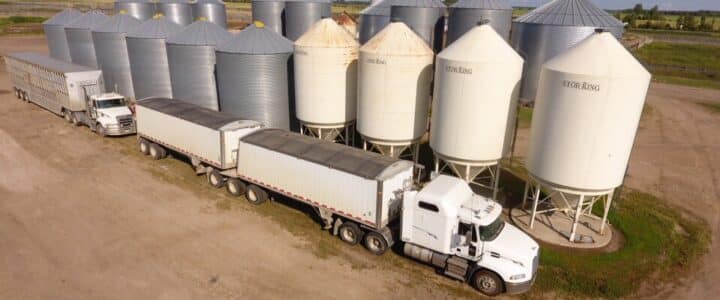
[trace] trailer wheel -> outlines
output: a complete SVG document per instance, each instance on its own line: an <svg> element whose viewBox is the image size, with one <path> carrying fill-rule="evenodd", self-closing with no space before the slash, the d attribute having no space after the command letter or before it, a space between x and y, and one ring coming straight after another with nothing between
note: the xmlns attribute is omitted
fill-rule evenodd
<svg viewBox="0 0 720 300"><path fill-rule="evenodd" d="M491 297L499 295L503 290L503 282L498 275L488 270L479 270L473 274L470 284L479 291L483 294Z"/></svg>
<svg viewBox="0 0 720 300"><path fill-rule="evenodd" d="M216 188L220 188L221 187L225 184L225 180L223 176L218 170L214 169L208 173L208 181L210 185Z"/></svg>
<svg viewBox="0 0 720 300"><path fill-rule="evenodd" d="M369 231L365 236L364 240L364 244L368 251L376 255L381 255L386 252L388 248L388 244L384 237L380 234L373 231Z"/></svg>
<svg viewBox="0 0 720 300"><path fill-rule="evenodd" d="M72 123L72 117L70 111L66 110L63 110L63 116L64 118L68 123Z"/></svg>
<svg viewBox="0 0 720 300"><path fill-rule="evenodd" d="M338 234L341 240L350 245L356 245L362 240L363 234L362 230L354 223L350 221L346 221L339 227Z"/></svg>
<svg viewBox="0 0 720 300"><path fill-rule="evenodd" d="M255 185L249 185L245 194L246 197L248 201L252 204L258 205L263 203L264 202L268 199L268 194L261 188Z"/></svg>
<svg viewBox="0 0 720 300"><path fill-rule="evenodd" d="M152 158L156 160L160 160L160 159L164 158L165 151L162 147L162 146L152 143L149 147L149 153Z"/></svg>
<svg viewBox="0 0 720 300"><path fill-rule="evenodd" d="M15 88L15 95L17 99L21 99L21 94L19 89Z"/></svg>
<svg viewBox="0 0 720 300"><path fill-rule="evenodd" d="M29 97L28 97L26 92L23 91L22 94L22 100L26 102L29 102Z"/></svg>
<svg viewBox="0 0 720 300"><path fill-rule="evenodd" d="M72 124L75 126L80 126L81 124L80 120L78 119L77 114L73 113L72 114Z"/></svg>
<svg viewBox="0 0 720 300"><path fill-rule="evenodd" d="M229 178L226 183L228 193L232 195L237 197L242 195L246 192L247 188L244 182L236 178Z"/></svg>
<svg viewBox="0 0 720 300"><path fill-rule="evenodd" d="M140 139L139 144L139 149L142 154L148 155L150 146L148 141L144 139Z"/></svg>

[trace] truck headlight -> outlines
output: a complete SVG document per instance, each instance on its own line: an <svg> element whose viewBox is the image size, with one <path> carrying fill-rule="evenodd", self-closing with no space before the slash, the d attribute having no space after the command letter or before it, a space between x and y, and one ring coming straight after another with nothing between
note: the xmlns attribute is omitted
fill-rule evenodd
<svg viewBox="0 0 720 300"><path fill-rule="evenodd" d="M509 280L520 280L525 278L527 276L524 274L516 274L518 275L514 275L510 276Z"/></svg>

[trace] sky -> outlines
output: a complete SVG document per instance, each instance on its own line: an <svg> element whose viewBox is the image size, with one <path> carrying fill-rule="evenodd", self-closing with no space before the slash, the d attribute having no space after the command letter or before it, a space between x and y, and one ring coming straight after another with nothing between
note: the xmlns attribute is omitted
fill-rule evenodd
<svg viewBox="0 0 720 300"><path fill-rule="evenodd" d="M640 3L647 8L658 5L660 10L711 10L720 11L720 0L589 0L599 7L606 9L619 9L632 8L635 4ZM514 6L527 6L534 7L550 1L548 0L509 0L510 4Z"/></svg>

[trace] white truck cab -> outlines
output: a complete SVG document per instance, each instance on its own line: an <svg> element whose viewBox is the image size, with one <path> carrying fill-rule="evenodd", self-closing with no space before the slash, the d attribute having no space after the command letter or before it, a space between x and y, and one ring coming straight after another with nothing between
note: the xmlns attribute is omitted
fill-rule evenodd
<svg viewBox="0 0 720 300"><path fill-rule="evenodd" d="M522 293L530 289L535 278L539 257L539 246L534 240L514 226L504 221L501 216L502 206L487 198L473 193L466 182L458 178L444 175L440 175L429 183L419 191L404 191L401 227L401 240L405 243L404 250L406 255L443 269L445 275L468 282L481 292L491 296L504 292L510 294Z"/></svg>
<svg viewBox="0 0 720 300"><path fill-rule="evenodd" d="M88 108L84 111L73 112L73 123L77 125L81 123L85 124L102 136L109 135L113 136L120 135L135 134L136 128L134 118L125 100L124 96L117 93L102 93L98 94L94 94L86 98Z"/></svg>

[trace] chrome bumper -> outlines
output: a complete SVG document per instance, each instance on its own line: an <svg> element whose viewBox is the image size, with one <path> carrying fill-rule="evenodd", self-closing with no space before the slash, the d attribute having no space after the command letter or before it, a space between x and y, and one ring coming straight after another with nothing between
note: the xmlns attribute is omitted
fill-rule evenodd
<svg viewBox="0 0 720 300"><path fill-rule="evenodd" d="M136 132L136 126L134 125L129 127L123 128L106 128L105 131L106 135L113 136L128 135L137 133Z"/></svg>
<svg viewBox="0 0 720 300"><path fill-rule="evenodd" d="M505 282L506 295L507 294L512 295L525 293L525 292L529 291L534 283L537 274L533 274L533 278L530 280L524 282L512 283Z"/></svg>

